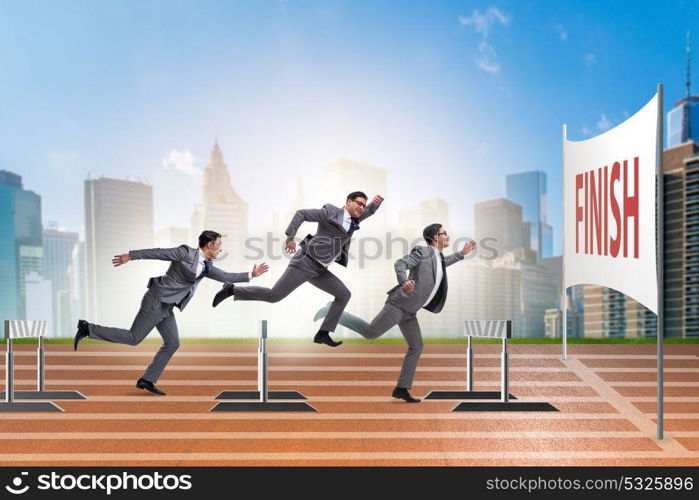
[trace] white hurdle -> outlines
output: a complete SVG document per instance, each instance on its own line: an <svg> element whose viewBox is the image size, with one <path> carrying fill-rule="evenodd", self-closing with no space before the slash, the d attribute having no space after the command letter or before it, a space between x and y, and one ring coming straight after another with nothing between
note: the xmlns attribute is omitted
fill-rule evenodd
<svg viewBox="0 0 699 500"><path fill-rule="evenodd" d="M426 395L424 399L441 400L484 400L500 399L503 403L517 398L509 393L509 384L507 340L512 337L512 322L508 320L473 320L464 322L464 333L467 338L466 383L467 389L463 391L432 391ZM501 369L501 391L474 391L473 337L486 338L502 338Z"/></svg>
<svg viewBox="0 0 699 500"><path fill-rule="evenodd" d="M268 357L266 348L267 332L267 320L260 320L260 335L258 347L258 361L257 365L258 385L258 391L247 391L241 390L223 391L215 399L222 400L258 400L256 401L223 401L216 404L210 411L317 411L312 406L305 402L272 402L268 399L287 400L306 400L305 396L296 391L268 391Z"/></svg>
<svg viewBox="0 0 699 500"><path fill-rule="evenodd" d="M509 394L509 364L508 339L512 338L512 320L473 320L464 322L465 334L468 338L467 361L467 384L469 389L468 394L476 394L468 399L497 399L498 392L473 391L473 358L472 337L491 338L502 338L501 365L501 390L499 394L500 401L469 401L458 403L451 412L472 411L532 411L547 412L559 410L547 402L529 401L509 401L515 397ZM488 397L478 396L479 392L491 395Z"/></svg>
<svg viewBox="0 0 699 500"><path fill-rule="evenodd" d="M41 347L38 356L37 367L40 373L44 366L43 356L43 337L46 331L47 321L4 320L4 337L7 342L5 373L5 381L4 402L0 402L0 412L57 411L64 411L52 402L43 401L19 402L15 400L23 391L14 391L14 359L13 340L20 338L39 338ZM43 374L39 373L38 378L38 384L41 391L44 379ZM36 399L49 399L42 397Z"/></svg>

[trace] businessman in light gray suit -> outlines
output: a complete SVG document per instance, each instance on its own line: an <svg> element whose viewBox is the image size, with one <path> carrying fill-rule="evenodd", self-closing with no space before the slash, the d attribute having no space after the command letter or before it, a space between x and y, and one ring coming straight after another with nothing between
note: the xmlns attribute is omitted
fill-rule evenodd
<svg viewBox="0 0 699 500"><path fill-rule="evenodd" d="M449 245L449 237L445 229L438 222L425 227L422 235L429 246L416 246L409 255L395 261L394 266L398 283L395 287L388 291L388 298L383 308L370 323L346 312L339 318L339 324L348 328L371 340L376 339L397 324L409 346L405 356L400 374L392 396L414 404L420 401L409 393L423 346L420 327L416 317L417 311L422 308L434 313L440 313L446 300L448 289L446 267L460 261L475 248L475 241L467 242L460 252L444 257L441 251ZM319 319L327 314L328 306L317 313L314 319Z"/></svg>
<svg viewBox="0 0 699 500"><path fill-rule="evenodd" d="M179 338L173 308L178 307L182 312L193 296L195 291L201 280L205 277L222 282L247 282L269 270L267 264L255 265L250 273L227 273L213 266L212 261L217 258L222 250L221 234L206 230L199 237L199 248L195 249L185 245L167 249L158 248L154 249L133 250L126 254L114 256L112 263L117 267L132 260L145 259L155 259L172 262L164 276L150 278L147 286L148 290L143 297L140 309L130 329L113 328L90 323L81 319L78 323L78 330L74 339L74 350L77 350L78 344L84 337L131 345L137 345L156 327L164 342L143 375L137 382L136 386L156 394L165 395L155 384L173 355L179 346Z"/></svg>
<svg viewBox="0 0 699 500"><path fill-rule="evenodd" d="M315 337L314 342L335 347L343 343L334 341L329 334L335 330L342 312L349 301L351 294L341 280L327 269L334 261L346 268L348 261L348 252L352 235L359 227L359 223L374 214L384 199L378 194L367 206L367 195L360 191L356 191L347 195L343 209L327 203L322 209L303 209L296 212L285 232L287 237L286 244L287 251L295 254L286 270L272 288L235 286L231 283L223 286L214 299L213 308L233 294L235 300L247 301L251 300L275 303L283 299L302 284L308 282L320 289L334 296L327 315ZM301 249L296 253L295 235L303 222L318 222L318 228L315 235L309 235L300 243Z"/></svg>

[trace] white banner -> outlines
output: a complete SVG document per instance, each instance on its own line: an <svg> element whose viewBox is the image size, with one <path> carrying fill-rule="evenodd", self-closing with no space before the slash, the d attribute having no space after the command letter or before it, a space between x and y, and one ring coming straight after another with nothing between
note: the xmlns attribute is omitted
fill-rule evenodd
<svg viewBox="0 0 699 500"><path fill-rule="evenodd" d="M656 314L658 310L658 290L656 260L656 200L655 187L658 123L658 98L657 93L641 110L618 126L594 138L577 142L563 139L564 159L564 286L591 284L612 288L636 300Z"/></svg>

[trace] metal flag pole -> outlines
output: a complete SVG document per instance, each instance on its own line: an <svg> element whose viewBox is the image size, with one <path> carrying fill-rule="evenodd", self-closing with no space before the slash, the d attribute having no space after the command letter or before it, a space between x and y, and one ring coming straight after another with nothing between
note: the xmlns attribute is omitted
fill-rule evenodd
<svg viewBox="0 0 699 500"><path fill-rule="evenodd" d="M657 324L657 431L658 440L663 440L663 404L664 400L663 377L664 325L664 208L664 186L663 153L663 84L657 84L658 105L656 149L656 169L657 217L657 250L657 281L658 291Z"/></svg>
<svg viewBox="0 0 699 500"><path fill-rule="evenodd" d="M562 161L563 165L562 172L562 199L563 203L562 220L563 241L562 258L562 290L561 299L562 321L562 359L567 360L567 293L565 277L565 193L565 143L567 136L567 128L564 123L562 127L563 146Z"/></svg>

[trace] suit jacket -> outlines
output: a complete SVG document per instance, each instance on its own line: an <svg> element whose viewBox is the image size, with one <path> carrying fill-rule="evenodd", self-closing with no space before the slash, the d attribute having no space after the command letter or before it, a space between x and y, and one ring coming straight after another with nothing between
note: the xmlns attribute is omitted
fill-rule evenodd
<svg viewBox="0 0 699 500"><path fill-rule="evenodd" d="M414 313L424 306L435 285L436 277L436 266L439 262L435 260L436 247L431 246L416 246L409 255L395 261L394 267L399 285L388 291L388 300L407 312ZM445 257L445 266L449 266L464 259L462 251ZM447 297L447 288L445 285L442 295L437 297L437 304L432 312L437 313L442 309ZM411 293L406 293L399 284L407 280L415 280L415 287ZM446 279L446 270L443 278Z"/></svg>
<svg viewBox="0 0 699 500"><path fill-rule="evenodd" d="M318 222L318 228L315 235L308 235L301 244L301 251L293 258L300 258L306 254L324 264L329 264L334 261L345 267L347 266L349 248L351 237L343 227L344 215L344 208L340 208L330 204L325 204L322 209L305 209L297 210L285 232L288 237L294 237L300 226L304 222ZM371 201L359 219L359 223L374 214L378 208Z"/></svg>
<svg viewBox="0 0 699 500"><path fill-rule="evenodd" d="M183 311L199 284L196 274L199 258L200 249L191 248L187 245L182 245L178 247L166 249L158 248L153 249L133 250L129 252L131 260L150 259L172 261L164 276L150 278L147 286L151 294L162 302L169 304L176 304ZM249 282L249 276L247 272L241 273L227 273L213 266L210 259L208 259L210 266L206 277L222 282Z"/></svg>

